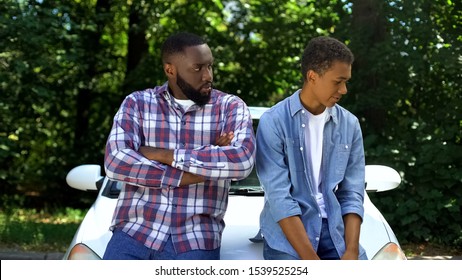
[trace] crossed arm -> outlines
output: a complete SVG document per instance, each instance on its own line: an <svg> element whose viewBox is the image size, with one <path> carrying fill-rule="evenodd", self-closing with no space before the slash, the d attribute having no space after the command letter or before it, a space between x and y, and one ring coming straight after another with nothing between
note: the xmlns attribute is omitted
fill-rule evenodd
<svg viewBox="0 0 462 280"><path fill-rule="evenodd" d="M174 160L174 154L173 150L171 150L146 146L140 146L139 152L145 157L150 160L154 160L167 165L171 165ZM187 172L184 173L180 182L180 186L199 183L204 182L205 178L201 176ZM216 146L225 146L230 145L234 135L233 131L228 133L225 133L218 138L216 142Z"/></svg>

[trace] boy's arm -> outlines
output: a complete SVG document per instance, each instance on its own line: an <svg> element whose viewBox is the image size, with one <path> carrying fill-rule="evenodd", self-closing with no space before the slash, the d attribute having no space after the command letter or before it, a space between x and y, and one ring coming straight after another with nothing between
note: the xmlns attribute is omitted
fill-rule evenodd
<svg viewBox="0 0 462 280"><path fill-rule="evenodd" d="M345 240L346 250L344 254L341 258L343 260L358 260L359 256L359 250L360 228L362 220L357 214L350 213L343 216L344 225L345 229Z"/></svg>
<svg viewBox="0 0 462 280"><path fill-rule="evenodd" d="M298 254L302 260L319 260L319 256L317 254L314 250L312 245L309 239L303 224L299 216L293 216L282 219L278 222L281 228L289 242Z"/></svg>

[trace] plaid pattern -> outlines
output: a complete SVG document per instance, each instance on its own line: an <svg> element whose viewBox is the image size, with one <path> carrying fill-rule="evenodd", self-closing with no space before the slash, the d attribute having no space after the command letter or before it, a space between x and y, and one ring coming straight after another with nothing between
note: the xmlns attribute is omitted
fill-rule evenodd
<svg viewBox="0 0 462 280"><path fill-rule="evenodd" d="M231 179L241 179L247 177L253 168L255 153L255 139L249 110L243 101L236 96L213 89L210 102L202 108L194 104L185 112L174 100L167 91L167 84L155 88L133 93L126 97L114 119L113 126L106 145L105 172L110 179L126 182L120 193L111 228L119 227L149 248L161 250L170 234L177 251L184 252L195 249L209 250L219 248L221 241L221 235L224 228L223 218L227 207L229 186ZM174 160L170 166L146 159L137 152L140 146L149 146L174 150ZM178 186L185 171L203 176L208 179L203 183L186 186ZM234 131L234 138L230 146L219 147L214 144L221 134Z"/></svg>

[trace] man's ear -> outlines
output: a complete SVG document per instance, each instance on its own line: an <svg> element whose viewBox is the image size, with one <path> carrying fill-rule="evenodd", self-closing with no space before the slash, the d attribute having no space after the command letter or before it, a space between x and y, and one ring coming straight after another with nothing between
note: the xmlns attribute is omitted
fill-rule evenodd
<svg viewBox="0 0 462 280"><path fill-rule="evenodd" d="M167 77L171 78L169 77L174 77L175 75L175 70L176 70L173 64L169 63L165 63L163 67L164 67L164 71L167 76Z"/></svg>

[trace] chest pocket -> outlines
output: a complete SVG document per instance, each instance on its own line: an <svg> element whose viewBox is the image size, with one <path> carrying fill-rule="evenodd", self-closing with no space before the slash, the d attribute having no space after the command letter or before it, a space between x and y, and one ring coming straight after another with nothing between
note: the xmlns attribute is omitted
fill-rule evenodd
<svg viewBox="0 0 462 280"><path fill-rule="evenodd" d="M350 155L351 149L351 144L347 143L345 144L336 144L335 149L335 166L336 174L340 175L344 175L347 166Z"/></svg>
<svg viewBox="0 0 462 280"><path fill-rule="evenodd" d="M285 159L288 166L291 171L303 172L304 170L303 153L305 152L302 148L298 139L289 138L285 138L285 145L286 153L286 157Z"/></svg>

